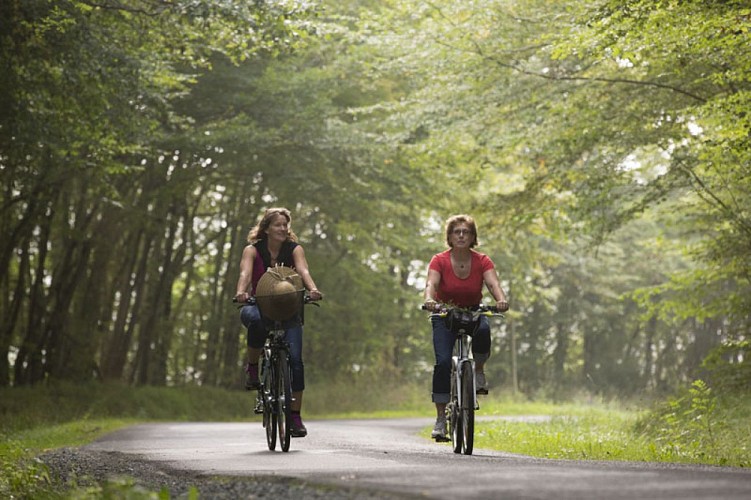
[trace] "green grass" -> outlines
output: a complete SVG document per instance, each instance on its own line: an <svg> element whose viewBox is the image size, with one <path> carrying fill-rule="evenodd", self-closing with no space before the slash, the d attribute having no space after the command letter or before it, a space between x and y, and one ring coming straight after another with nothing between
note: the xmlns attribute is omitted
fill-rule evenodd
<svg viewBox="0 0 751 500"><path fill-rule="evenodd" d="M251 396L245 392L196 387L178 389L149 387L135 388L115 384L114 385L92 384L53 384L31 388L0 389L0 498L67 498L63 488L50 478L44 466L35 459L46 450L89 443L104 434L125 426L144 421L237 421L256 417L250 410L252 402ZM133 490L127 485L108 485L103 489L124 488L128 493L128 498L146 498L151 496L133 496ZM89 498L87 492L76 492L79 498ZM126 498L115 491L109 491L117 498Z"/></svg>
<svg viewBox="0 0 751 500"><path fill-rule="evenodd" d="M538 457L559 459L620 460L645 460L642 443L634 440L633 434L630 430L637 416L628 412L590 408L570 416L554 415L548 421L538 422L502 421L487 422L477 421L475 446Z"/></svg>
<svg viewBox="0 0 751 500"><path fill-rule="evenodd" d="M619 405L563 404L509 402L503 399L480 400L481 406L475 426L475 447L491 449L541 458L587 460L609 460L684 463L745 467L751 466L751 399L739 395L717 399L699 391L689 391L686 395L673 398L649 410L620 407ZM525 415L550 416L547 420L508 419ZM429 439L430 427L426 427L421 434ZM490 422L479 417L498 416Z"/></svg>
<svg viewBox="0 0 751 500"><path fill-rule="evenodd" d="M0 434L0 472L0 498L55 498L62 497L62 493L49 476L45 467L35 458L45 451L62 447L75 446L86 444L107 433L133 423L133 420L103 419L101 420L78 420L62 424L44 425L10 431L7 426Z"/></svg>

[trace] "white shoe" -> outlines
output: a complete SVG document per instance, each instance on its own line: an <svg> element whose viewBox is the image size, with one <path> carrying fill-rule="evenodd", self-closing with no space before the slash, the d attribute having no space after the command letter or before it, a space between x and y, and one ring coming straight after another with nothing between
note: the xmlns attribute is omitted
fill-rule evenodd
<svg viewBox="0 0 751 500"><path fill-rule="evenodd" d="M446 424L446 418L437 418L434 428L431 435L434 440L439 441L448 441L447 431Z"/></svg>
<svg viewBox="0 0 751 500"><path fill-rule="evenodd" d="M488 386L484 372L476 372L476 394L488 394Z"/></svg>

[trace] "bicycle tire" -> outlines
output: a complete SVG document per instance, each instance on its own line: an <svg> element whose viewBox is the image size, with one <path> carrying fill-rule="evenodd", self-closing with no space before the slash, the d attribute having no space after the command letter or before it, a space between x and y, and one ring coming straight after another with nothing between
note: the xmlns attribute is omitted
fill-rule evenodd
<svg viewBox="0 0 751 500"><path fill-rule="evenodd" d="M462 406L461 410L462 438L462 452L466 455L471 455L473 450L475 401L474 398L474 375L471 363L463 363L461 380L462 386Z"/></svg>
<svg viewBox="0 0 751 500"><path fill-rule="evenodd" d="M263 406L263 424L265 429L268 447L269 451L274 451L276 447L276 443L277 413L274 407L274 403L277 399L275 392L275 382L276 377L273 366L269 363L268 365L268 372L264 378L264 385L262 386Z"/></svg>
<svg viewBox="0 0 751 500"><path fill-rule="evenodd" d="M279 437L281 448L284 453L289 451L291 439L290 429L291 425L291 407L292 399L291 380L288 355L285 351L278 356L277 365L277 388L278 392L277 407L277 419Z"/></svg>
<svg viewBox="0 0 751 500"><path fill-rule="evenodd" d="M461 384L457 384L457 378L456 367L452 367L451 380L451 392L450 401L447 407L449 411L448 421L450 426L450 432L452 443L454 453L461 453L463 445L463 435L462 430L463 426L462 419L462 415L459 403L461 399Z"/></svg>

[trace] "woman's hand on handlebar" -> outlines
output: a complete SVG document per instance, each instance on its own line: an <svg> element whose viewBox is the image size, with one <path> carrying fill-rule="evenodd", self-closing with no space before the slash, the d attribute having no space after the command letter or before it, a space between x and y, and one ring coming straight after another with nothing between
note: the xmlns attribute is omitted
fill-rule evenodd
<svg viewBox="0 0 751 500"><path fill-rule="evenodd" d="M432 312L438 312L441 310L442 306L441 304L432 299L427 299L422 306L422 309L425 310Z"/></svg>
<svg viewBox="0 0 751 500"><path fill-rule="evenodd" d="M308 291L308 296L310 301L318 301L323 299L323 295L322 294L318 289L314 288Z"/></svg>
<svg viewBox="0 0 751 500"><path fill-rule="evenodd" d="M496 306L495 307L497 311L498 312L502 313L508 311L509 307L509 305L507 301L503 300L496 302Z"/></svg>
<svg viewBox="0 0 751 500"><path fill-rule="evenodd" d="M245 303L249 301L251 297L247 292L242 292L236 294L233 299L233 302L240 303Z"/></svg>

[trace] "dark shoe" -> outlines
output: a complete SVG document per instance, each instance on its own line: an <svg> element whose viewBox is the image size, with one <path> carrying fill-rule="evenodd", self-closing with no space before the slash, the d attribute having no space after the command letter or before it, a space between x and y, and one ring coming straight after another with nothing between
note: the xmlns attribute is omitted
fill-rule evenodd
<svg viewBox="0 0 751 500"><path fill-rule="evenodd" d="M246 377L245 386L246 390L257 390L260 386L258 368L258 363L254 364L248 363L246 367Z"/></svg>
<svg viewBox="0 0 751 500"><path fill-rule="evenodd" d="M292 423L290 430L290 437L305 437L307 434L307 430L302 421L301 417L299 413L292 413L291 417Z"/></svg>
<svg viewBox="0 0 751 500"><path fill-rule="evenodd" d="M476 372L476 393L482 395L487 395L489 391L488 390L488 386L484 372Z"/></svg>

